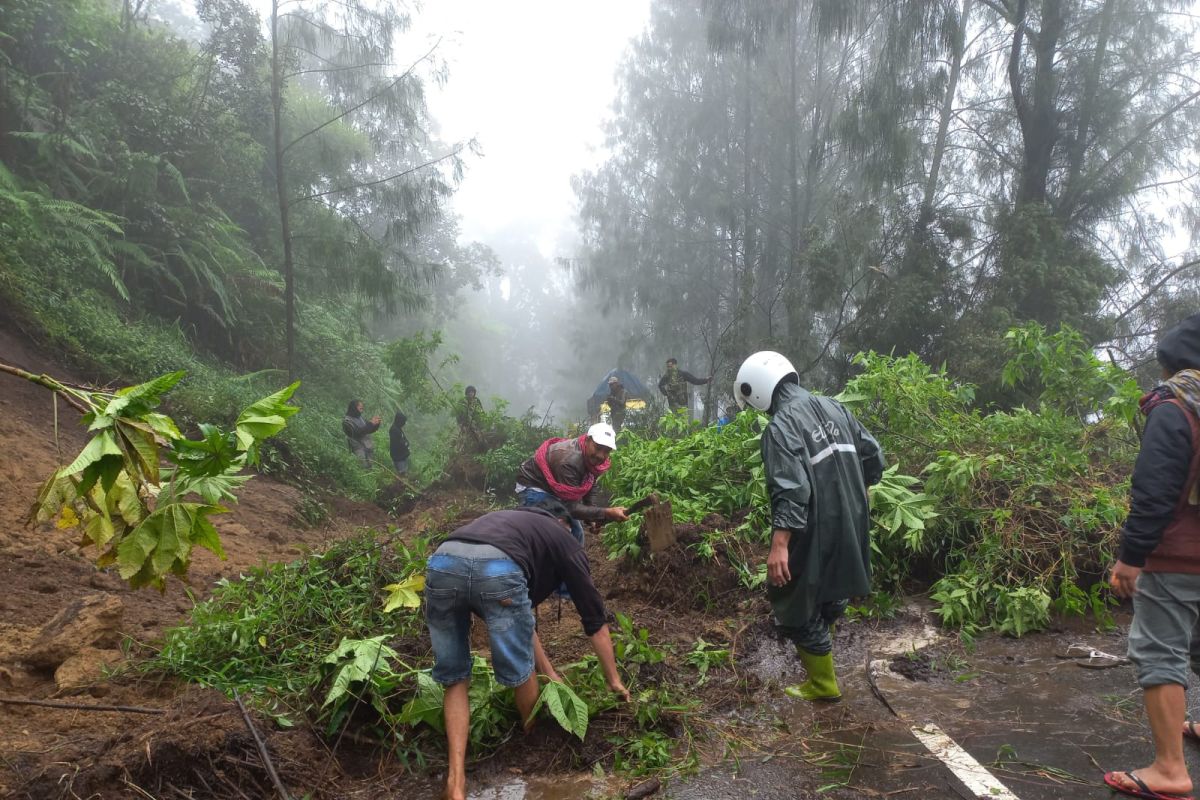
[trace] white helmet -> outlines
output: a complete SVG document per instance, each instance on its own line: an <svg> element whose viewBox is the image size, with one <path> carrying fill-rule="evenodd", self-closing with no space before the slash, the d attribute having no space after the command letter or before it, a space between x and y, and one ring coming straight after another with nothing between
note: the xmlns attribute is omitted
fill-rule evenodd
<svg viewBox="0 0 1200 800"><path fill-rule="evenodd" d="M616 447L616 435L614 429L610 424L601 422L593 425L587 430L587 437L597 444L608 448L615 451Z"/></svg>
<svg viewBox="0 0 1200 800"><path fill-rule="evenodd" d="M760 351L747 358L740 367L735 380L733 393L740 409L748 404L761 411L767 411L771 404L775 389L784 378L794 375L798 380L798 374L790 361L780 353L772 351Z"/></svg>

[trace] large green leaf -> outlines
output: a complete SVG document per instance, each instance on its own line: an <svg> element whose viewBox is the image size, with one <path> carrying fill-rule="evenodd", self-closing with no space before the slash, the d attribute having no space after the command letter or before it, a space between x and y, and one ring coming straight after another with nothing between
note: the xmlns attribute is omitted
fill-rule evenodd
<svg viewBox="0 0 1200 800"><path fill-rule="evenodd" d="M333 682L322 707L326 707L345 697L349 692L353 683L367 680L378 670L390 671L390 660L395 659L399 656L394 650L383 643L387 636L380 635L367 639L356 640L350 639L343 639L335 650L323 659L324 664L338 665Z"/></svg>
<svg viewBox="0 0 1200 800"><path fill-rule="evenodd" d="M123 457L123 453L116 443L114 435L111 431L105 430L92 438L71 464L61 470L61 474L74 475L82 471L90 465L107 456Z"/></svg>
<svg viewBox="0 0 1200 800"><path fill-rule="evenodd" d="M75 484L68 473L60 470L42 485L30 513L30 519L39 523L46 522L59 516L63 507L71 503L77 495Z"/></svg>
<svg viewBox="0 0 1200 800"><path fill-rule="evenodd" d="M422 723L428 724L439 732L444 732L444 688L433 679L428 671L417 672L418 689L414 696L403 708L397 721L411 725Z"/></svg>
<svg viewBox="0 0 1200 800"><path fill-rule="evenodd" d="M254 403L240 414L236 422L237 443L240 450L248 451L255 447L263 440L281 431L286 425L286 420L300 411L299 407L288 405L286 401L291 397L300 385L298 381L287 387Z"/></svg>
<svg viewBox="0 0 1200 800"><path fill-rule="evenodd" d="M390 584L382 588L389 593L384 605L383 612L389 613L399 608L416 608L420 606L420 598L419 593L424 590L425 578L423 574L415 574L410 576L402 582Z"/></svg>
<svg viewBox="0 0 1200 800"><path fill-rule="evenodd" d="M134 465L147 482L157 486L160 481L158 445L154 440L154 434L141 429L122 420L117 420L115 425L116 439L130 465Z"/></svg>
<svg viewBox="0 0 1200 800"><path fill-rule="evenodd" d="M248 474L225 474L211 476L180 476L174 491L181 497L191 493L197 494L208 503L217 503L223 501L236 502L236 496L232 493L251 479L254 475Z"/></svg>
<svg viewBox="0 0 1200 800"><path fill-rule="evenodd" d="M548 708L552 716L564 729L584 740L589 720L587 706L571 688L564 683L550 680L542 690L532 712L534 715L543 707Z"/></svg>
<svg viewBox="0 0 1200 800"><path fill-rule="evenodd" d="M193 544L206 547L224 558L217 534L207 516L224 511L220 506L192 503L168 503L158 508L143 520L117 547L117 561L121 577L128 580L135 587L152 584L162 586L164 577L170 572L181 574L187 569Z"/></svg>
<svg viewBox="0 0 1200 800"><path fill-rule="evenodd" d="M120 389L116 392L116 399L122 399L129 403L134 401L151 406L157 405L160 401L162 396L180 382L187 373L183 371L177 371L163 375L144 383ZM116 413L109 409L106 409L106 413Z"/></svg>

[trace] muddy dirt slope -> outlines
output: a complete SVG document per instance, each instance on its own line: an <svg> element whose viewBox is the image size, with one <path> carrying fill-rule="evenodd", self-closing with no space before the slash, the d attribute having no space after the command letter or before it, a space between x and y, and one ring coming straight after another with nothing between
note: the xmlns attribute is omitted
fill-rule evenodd
<svg viewBox="0 0 1200 800"><path fill-rule="evenodd" d="M222 697L177 697L175 687L152 687L102 679L105 669L122 661L122 641L150 641L192 609L192 597L203 598L217 579L230 578L262 562L290 560L365 525L385 527L388 518L376 506L337 500L335 517L321 527L308 526L296 512L302 497L299 490L262 476L251 481L240 494L241 502L216 520L228 558L222 562L206 551L197 551L188 585L172 579L164 593L129 590L114 573L97 570L69 533L49 525L31 528L23 521L39 485L63 460L72 458L86 441L76 413L61 402L56 407L49 391L18 378L0 373L0 573L0 697L159 707L189 705L186 719L197 720L196 706L212 705L204 735L215 735L213 725L241 729L242 723ZM0 703L0 797L16 793L51 762L74 762L83 743L110 741L132 731L152 715L84 712ZM77 381L17 333L0 329L0 361L68 381ZM42 796L73 796L60 768ZM150 754L154 744L129 740Z"/></svg>

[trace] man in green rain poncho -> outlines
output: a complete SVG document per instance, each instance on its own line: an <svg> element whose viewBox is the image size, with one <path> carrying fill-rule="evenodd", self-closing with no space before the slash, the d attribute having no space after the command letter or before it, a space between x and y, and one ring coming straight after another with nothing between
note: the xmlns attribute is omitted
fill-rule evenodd
<svg viewBox="0 0 1200 800"><path fill-rule="evenodd" d="M798 374L788 359L776 352L763 351L746 358L735 379L734 394L740 406L748 404L772 417L761 437L761 448L771 507L772 538L768 560L768 593L777 629L794 644L808 675L806 682L786 689L787 694L809 700L840 700L832 653L832 625L843 615L850 598L870 593L870 563L868 486L880 481L885 465L880 445L846 408L830 398L813 395L800 386Z"/></svg>

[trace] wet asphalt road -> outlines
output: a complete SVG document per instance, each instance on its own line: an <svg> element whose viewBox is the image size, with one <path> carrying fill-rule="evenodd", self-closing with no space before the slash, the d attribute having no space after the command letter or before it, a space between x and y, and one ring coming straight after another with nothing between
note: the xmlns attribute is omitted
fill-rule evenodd
<svg viewBox="0 0 1200 800"><path fill-rule="evenodd" d="M798 662L785 645L767 639L747 651L741 666L756 673L764 685L758 703L727 722L737 759L728 758L690 778L670 781L653 797L698 800L793 800L797 798L915 798L919 800L956 800L978 797L915 737L910 728L933 722L1020 800L1102 799L1115 796L1100 780L1104 770L1138 769L1152 761L1153 747L1131 665L1089 670L1059 656L1073 643L1124 656L1128 615L1119 616L1116 630L1098 633L1087 621L1066 622L1060 629L1016 639L988 636L969 648L933 629L925 612L913 609L889 623L846 625L838 634L835 652L845 700L835 705L812 704L785 697L780 687L804 678ZM589 784L587 776L532 778L478 787L471 795L478 800L557 800L620 797L631 782L611 778ZM1191 772L1200 782L1200 746L1188 742L1185 747ZM867 660L874 661L874 684L898 715L893 715L873 692L867 678ZM905 670L907 660L927 664L927 669ZM885 666L889 663L915 675L908 678ZM1189 707L1200 714L1200 704L1189 698Z"/></svg>

